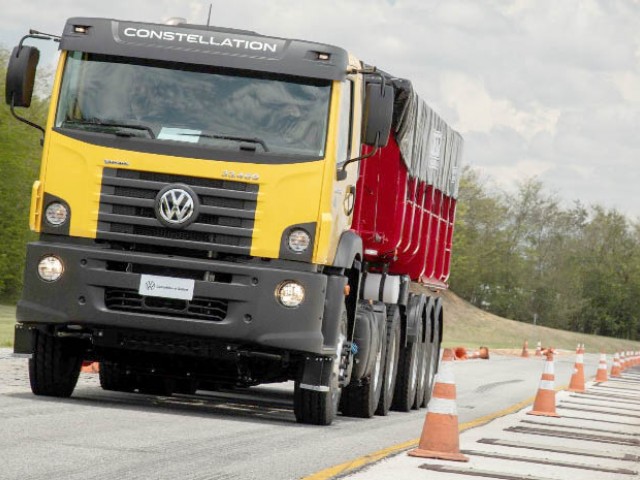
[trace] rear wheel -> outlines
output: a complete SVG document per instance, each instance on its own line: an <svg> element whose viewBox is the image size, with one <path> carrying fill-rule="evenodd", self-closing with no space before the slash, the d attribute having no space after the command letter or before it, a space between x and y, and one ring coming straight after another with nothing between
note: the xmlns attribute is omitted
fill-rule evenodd
<svg viewBox="0 0 640 480"><path fill-rule="evenodd" d="M410 411L415 402L417 386L420 348L420 341L408 343L405 347L401 348L400 353L396 383L392 406L393 410L406 412ZM422 338L422 326L420 322L417 334L417 339Z"/></svg>
<svg viewBox="0 0 640 480"><path fill-rule="evenodd" d="M375 414L384 416L388 414L392 403L396 383L398 362L400 349L401 331L400 314L397 306L390 306L387 315L387 335L386 358L383 375L383 383L381 395Z"/></svg>
<svg viewBox="0 0 640 480"><path fill-rule="evenodd" d="M425 386L427 382L427 372L429 360L428 356L430 352L429 343L421 341L419 345L418 362L418 374L416 390L416 397L413 406L414 409L418 409L422 407L425 395Z"/></svg>
<svg viewBox="0 0 640 480"><path fill-rule="evenodd" d="M386 319L383 323L383 329L375 356L375 361L373 369L370 375L359 382L352 382L344 389L341 404L342 415L363 418L369 418L373 416L379 404L382 393L386 353L387 325Z"/></svg>
<svg viewBox="0 0 640 480"><path fill-rule="evenodd" d="M434 335L433 342L428 344L428 349L427 359L428 363L426 371L426 381L424 387L425 391L422 406L426 407L431 397L432 390L434 385L435 374L436 374L439 361L440 346L439 329L437 323L434 327Z"/></svg>
<svg viewBox="0 0 640 480"><path fill-rule="evenodd" d="M29 376L32 392L36 395L60 397L68 397L72 394L78 379L82 362L81 350L73 340L56 337L39 331L34 331L34 352L29 362Z"/></svg>

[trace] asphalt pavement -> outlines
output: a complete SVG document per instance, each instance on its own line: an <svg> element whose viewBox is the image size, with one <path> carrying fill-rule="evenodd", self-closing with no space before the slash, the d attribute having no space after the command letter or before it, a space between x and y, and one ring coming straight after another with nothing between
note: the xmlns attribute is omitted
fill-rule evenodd
<svg viewBox="0 0 640 480"><path fill-rule="evenodd" d="M70 399L34 397L29 390L26 360L13 358L7 349L0 350L0 452L0 476L1 480L110 479L277 480L302 478L382 449L419 438L426 410L407 413L392 412L389 416L365 420L339 416L330 428L296 424L292 409L292 384L280 384L228 392L199 392L194 396L180 395L166 397L101 391L96 375L82 374L75 392ZM491 359L456 362L454 366L458 387L458 407L460 422L468 422L511 406L535 395L543 366L543 360L493 355ZM556 359L557 384L568 383L576 356L569 354ZM587 375L595 375L598 356L586 354L584 362Z"/></svg>

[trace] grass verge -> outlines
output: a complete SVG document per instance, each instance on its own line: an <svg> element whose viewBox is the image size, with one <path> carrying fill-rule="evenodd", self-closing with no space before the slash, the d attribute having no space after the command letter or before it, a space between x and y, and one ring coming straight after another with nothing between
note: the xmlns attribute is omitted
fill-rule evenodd
<svg viewBox="0 0 640 480"><path fill-rule="evenodd" d="M451 292L445 292L444 297L444 324L443 345L448 347L463 346L470 348L484 346L495 349L507 349L522 348L523 342L528 340L530 352L535 350L537 341L541 342L543 347L553 347L566 350L575 350L577 343L584 343L586 351L592 353L602 350L608 353L623 350L640 350L640 342L585 334L548 328L502 318L476 308Z"/></svg>
<svg viewBox="0 0 640 480"><path fill-rule="evenodd" d="M9 347L13 346L13 339L15 319L15 314L16 310L15 306L0 305L0 347Z"/></svg>

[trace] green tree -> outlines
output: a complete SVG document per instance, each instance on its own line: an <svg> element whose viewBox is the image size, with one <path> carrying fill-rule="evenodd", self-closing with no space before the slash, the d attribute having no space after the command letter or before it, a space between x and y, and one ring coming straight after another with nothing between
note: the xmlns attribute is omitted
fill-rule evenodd
<svg viewBox="0 0 640 480"><path fill-rule="evenodd" d="M640 245L637 234L638 226L633 226L625 216L615 210L608 210L598 206L593 208L592 219L585 228L581 247L583 252L581 266L581 273L583 280L583 296L587 301L578 318L574 318L574 328L590 333L636 339L638 332L638 315L640 311Z"/></svg>
<svg viewBox="0 0 640 480"><path fill-rule="evenodd" d="M570 208L563 208L556 197L547 193L542 183L534 178L522 182L514 194L505 194L492 187L473 170L468 168L463 172L457 214L451 282L452 289L472 303L504 317L531 323L535 317L543 325L590 333L635 339L640 337L640 227L618 212L598 206L587 209L579 203Z"/></svg>

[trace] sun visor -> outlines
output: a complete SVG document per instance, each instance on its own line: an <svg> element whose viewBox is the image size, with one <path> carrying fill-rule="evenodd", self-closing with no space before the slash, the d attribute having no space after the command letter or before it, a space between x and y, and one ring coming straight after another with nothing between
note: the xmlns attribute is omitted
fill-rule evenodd
<svg viewBox="0 0 640 480"><path fill-rule="evenodd" d="M249 31L186 24L166 25L95 18L70 18L65 26L61 40L61 50L140 58L172 62L241 69L329 80L345 80L348 63L348 53L341 48L319 43L265 36Z"/></svg>

